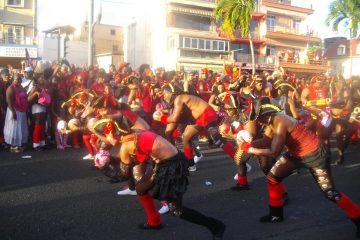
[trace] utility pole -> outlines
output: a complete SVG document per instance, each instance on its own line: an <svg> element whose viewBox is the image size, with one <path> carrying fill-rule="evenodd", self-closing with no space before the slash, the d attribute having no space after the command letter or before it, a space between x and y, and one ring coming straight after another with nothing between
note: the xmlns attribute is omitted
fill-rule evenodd
<svg viewBox="0 0 360 240"><path fill-rule="evenodd" d="M58 27L57 38L57 50L58 50L57 52L58 62L60 62L60 50L61 36L60 27Z"/></svg>
<svg viewBox="0 0 360 240"><path fill-rule="evenodd" d="M88 17L89 15L88 24L88 67L91 65L93 65L93 24L94 6L94 0L89 0L90 4L89 12Z"/></svg>

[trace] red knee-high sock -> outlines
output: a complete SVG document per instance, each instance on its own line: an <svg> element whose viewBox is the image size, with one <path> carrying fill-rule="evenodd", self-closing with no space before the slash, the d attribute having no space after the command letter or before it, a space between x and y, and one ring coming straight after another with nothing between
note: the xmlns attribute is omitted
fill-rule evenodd
<svg viewBox="0 0 360 240"><path fill-rule="evenodd" d="M84 144L86 147L89 153L89 154L94 155L94 152L90 143L90 141L91 135L89 134L83 134L83 138L82 136Z"/></svg>
<svg viewBox="0 0 360 240"><path fill-rule="evenodd" d="M141 203L144 208L147 215L147 224L153 226L157 226L161 224L161 220L160 215L156 208L154 200L150 194L148 193L147 193L143 195L138 195L138 197Z"/></svg>
<svg viewBox="0 0 360 240"><path fill-rule="evenodd" d="M34 147L35 147L39 146L40 142L41 129L41 125L37 124L35 124L33 132L33 141Z"/></svg>
<svg viewBox="0 0 360 240"><path fill-rule="evenodd" d="M285 195L283 194L287 193L286 187L284 185L282 181L281 183L280 181L279 186L281 190L281 195Z"/></svg>
<svg viewBox="0 0 360 240"><path fill-rule="evenodd" d="M242 176L238 175L238 179L237 180L239 185L245 186L243 185L248 185L247 176Z"/></svg>
<svg viewBox="0 0 360 240"><path fill-rule="evenodd" d="M194 158L193 149L192 147L184 147L184 154L187 159L192 159Z"/></svg>
<svg viewBox="0 0 360 240"><path fill-rule="evenodd" d="M335 203L339 206L346 214L350 219L354 219L360 217L360 207L356 204L351 201L344 193L341 193L341 199Z"/></svg>
<svg viewBox="0 0 360 240"><path fill-rule="evenodd" d="M222 148L226 154L228 154L233 160L236 150L233 145L229 142L226 142L222 147Z"/></svg>
<svg viewBox="0 0 360 240"><path fill-rule="evenodd" d="M269 205L272 207L280 207L283 205L282 194L283 196L281 184L273 178L269 177L267 177L268 186L269 198Z"/></svg>
<svg viewBox="0 0 360 240"><path fill-rule="evenodd" d="M91 134L90 143L93 148L97 154L99 151L99 149L96 143L97 137L95 134Z"/></svg>
<svg viewBox="0 0 360 240"><path fill-rule="evenodd" d="M76 132L73 132L72 140L73 138L73 144L74 146L78 146L79 144L79 131L74 131Z"/></svg>
<svg viewBox="0 0 360 240"><path fill-rule="evenodd" d="M40 125L41 129L40 130L40 141L45 141L45 131L46 127L45 124Z"/></svg>

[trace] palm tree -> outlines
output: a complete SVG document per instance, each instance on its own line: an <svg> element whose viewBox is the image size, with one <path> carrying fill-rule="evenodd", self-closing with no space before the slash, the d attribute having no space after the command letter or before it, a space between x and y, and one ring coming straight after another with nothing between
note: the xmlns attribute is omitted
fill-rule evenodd
<svg viewBox="0 0 360 240"><path fill-rule="evenodd" d="M350 77L352 77L352 55L353 57L352 48L352 40L358 36L358 33L360 21L360 0L336 0L331 3L329 9L329 13L326 19L326 23L328 26L332 25L333 31L337 32L340 23L343 23L346 28L350 33Z"/></svg>
<svg viewBox="0 0 360 240"><path fill-rule="evenodd" d="M248 36L250 45L252 60L252 71L255 75L255 64L253 44L252 42L250 30L250 24L252 16L255 6L255 0L220 0L215 8L213 13L216 22L219 23L220 21L222 30L231 38L229 39L234 39L235 37L234 31L239 30L242 37L243 36Z"/></svg>

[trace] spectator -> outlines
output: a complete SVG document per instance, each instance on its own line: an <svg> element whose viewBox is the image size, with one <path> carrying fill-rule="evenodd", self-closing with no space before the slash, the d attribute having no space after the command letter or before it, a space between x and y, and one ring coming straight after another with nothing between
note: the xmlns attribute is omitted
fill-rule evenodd
<svg viewBox="0 0 360 240"><path fill-rule="evenodd" d="M26 67L24 71L24 78L22 80L21 84L22 86L25 90L27 94L29 94L32 88L34 83L33 82L34 78L33 72L33 68L31 67Z"/></svg>
<svg viewBox="0 0 360 240"><path fill-rule="evenodd" d="M5 142L11 146L10 148L11 152L20 152L24 150L22 146L27 143L28 139L28 130L26 114L28 104L26 90L22 87L21 83L22 79L18 75L14 77L13 82L6 92L6 98L8 106L7 108L5 124L4 128L4 132Z"/></svg>
<svg viewBox="0 0 360 240"><path fill-rule="evenodd" d="M33 86L30 91L28 97L28 101L31 105L31 112L34 122L33 139L32 137L33 143L33 148L38 151L42 151L45 146L45 130L46 114L47 110L46 106L42 105L38 103L39 97L42 92L42 91L46 91L45 80L44 74L42 73L37 73L36 81L34 82Z"/></svg>

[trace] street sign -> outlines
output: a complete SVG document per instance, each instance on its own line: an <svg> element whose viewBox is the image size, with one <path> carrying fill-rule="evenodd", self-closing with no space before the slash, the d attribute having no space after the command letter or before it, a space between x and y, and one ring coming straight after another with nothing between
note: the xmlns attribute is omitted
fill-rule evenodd
<svg viewBox="0 0 360 240"><path fill-rule="evenodd" d="M33 47L23 46L19 47L5 46L0 46L0 57L8 57L21 58L25 58L25 48L27 48L30 56L30 58L37 58L38 54L37 49L37 47Z"/></svg>

